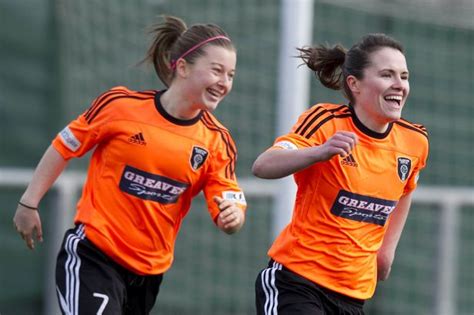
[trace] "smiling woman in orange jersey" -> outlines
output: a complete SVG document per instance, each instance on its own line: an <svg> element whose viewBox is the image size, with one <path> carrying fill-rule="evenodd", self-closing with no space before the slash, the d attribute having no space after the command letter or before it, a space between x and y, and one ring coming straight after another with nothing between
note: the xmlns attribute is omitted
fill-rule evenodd
<svg viewBox="0 0 474 315"><path fill-rule="evenodd" d="M306 47L298 50L302 59L327 88L342 89L349 100L349 105L323 103L315 105L302 114L290 132L277 138L272 147L259 156L253 166L254 175L263 178L278 178L293 174L298 189L291 221L274 242L268 253L271 259L268 267L261 271L256 280L256 298L257 314L363 314L363 302L373 296L377 280L385 280L389 275L396 248L408 214L412 193L416 186L420 170L425 167L428 151L428 137L424 127L401 119L401 113L409 93L408 70L402 47L397 41L383 34L369 34L347 52L340 44L331 48L324 46Z"/></svg>
<svg viewBox="0 0 474 315"><path fill-rule="evenodd" d="M64 314L148 314L154 305L163 276L172 264L175 241L183 219L189 210L193 198L203 190L211 218L222 231L231 234L238 231L244 224L245 199L235 177L236 147L229 132L211 113L231 90L236 66L236 51L229 36L218 26L211 24L197 24L187 28L183 21L174 17L167 17L154 28L155 38L145 58L153 63L157 73L168 89L163 90L134 91L122 86L115 87L99 96L85 112L66 126L53 141L40 162L30 184L20 200L14 219L15 226L30 248L34 248L34 233L40 241L43 235L37 205L71 158L80 157L94 148L81 200L78 203L74 229L67 231L57 262L56 279L59 304Z"/></svg>

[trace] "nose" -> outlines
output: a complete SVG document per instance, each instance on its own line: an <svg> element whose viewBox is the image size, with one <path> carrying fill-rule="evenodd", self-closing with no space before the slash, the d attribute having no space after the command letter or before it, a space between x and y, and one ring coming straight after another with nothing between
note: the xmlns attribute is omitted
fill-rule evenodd
<svg viewBox="0 0 474 315"><path fill-rule="evenodd" d="M392 87L398 89L402 89L406 86L407 82L407 80L399 76L395 76L392 85Z"/></svg>
<svg viewBox="0 0 474 315"><path fill-rule="evenodd" d="M231 77L227 74L223 74L220 79L218 83L220 86L224 87L228 90L230 90L232 86L233 81Z"/></svg>

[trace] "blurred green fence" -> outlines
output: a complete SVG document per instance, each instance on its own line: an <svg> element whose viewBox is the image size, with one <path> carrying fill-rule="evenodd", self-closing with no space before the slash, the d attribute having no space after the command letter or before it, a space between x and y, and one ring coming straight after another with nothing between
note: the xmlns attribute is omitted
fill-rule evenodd
<svg viewBox="0 0 474 315"><path fill-rule="evenodd" d="M215 113L232 132L239 149L238 173L241 178L251 176L250 168L255 157L271 143L275 135L280 9L279 2L274 0L192 0L186 1L152 0L16 1L2 0L0 4L0 67L0 122L3 127L0 133L0 167L33 167L56 133L70 120L80 114L99 93L115 85L126 85L133 89L163 88L152 71L137 64L144 55L148 42L146 28L160 13L180 16L190 24L201 22L217 23L227 30L238 47L237 74L232 92ZM316 1L314 15L314 42L340 43L349 46L367 32L385 32L404 42L410 72L411 94L404 113L405 119L423 124L429 129L431 145L429 163L420 180L421 185L473 186L474 164L474 109L471 104L474 94L474 26L442 23L443 10L412 8L407 1L398 8L411 12L404 17L371 7L338 4L346 1ZM258 271L266 262L265 252L271 241L270 228L272 201L265 197L251 197L246 228L240 234L230 238L215 230L201 202L195 202L178 239L175 264L165 278L156 309L161 314L253 314L253 282ZM436 206L414 205L403 236L391 279L380 286L375 298L367 304L367 314L431 314L436 289L437 251L437 233L443 222ZM21 195L20 189L1 189L0 194L0 241L3 250L0 259L0 314L36 314L42 308L44 244L34 254L28 253L10 225L16 201ZM472 314L474 307L474 252L470 249L474 236L474 208L466 207L461 211L460 242L463 249L458 258L457 314ZM344 101L340 95L322 88L313 80L311 94L312 101ZM51 217L47 209L54 197L52 192L42 205L45 225ZM72 162L71 169L83 169L87 160ZM473 6L464 8L474 13Z"/></svg>

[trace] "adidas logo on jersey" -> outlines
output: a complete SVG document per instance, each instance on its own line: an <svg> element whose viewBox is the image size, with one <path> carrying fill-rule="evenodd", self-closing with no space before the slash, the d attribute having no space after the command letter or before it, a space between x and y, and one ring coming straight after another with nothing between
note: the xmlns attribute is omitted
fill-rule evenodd
<svg viewBox="0 0 474 315"><path fill-rule="evenodd" d="M358 167L358 165L354 158L352 154L350 154L348 155L342 159L341 163L342 165L346 165L354 167Z"/></svg>
<svg viewBox="0 0 474 315"><path fill-rule="evenodd" d="M146 142L144 138L142 133L141 132L131 136L128 140L129 142L142 145L146 145Z"/></svg>

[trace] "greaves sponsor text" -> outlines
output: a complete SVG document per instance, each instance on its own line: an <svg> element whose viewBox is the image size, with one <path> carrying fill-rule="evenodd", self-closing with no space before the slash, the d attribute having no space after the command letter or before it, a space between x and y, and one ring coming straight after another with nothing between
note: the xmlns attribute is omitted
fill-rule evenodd
<svg viewBox="0 0 474 315"><path fill-rule="evenodd" d="M132 167L130 166L126 166L122 175L120 183L120 189L125 192L140 198L166 204L171 203L175 203L180 195L185 191L189 184L179 182L163 176L148 173Z"/></svg>

